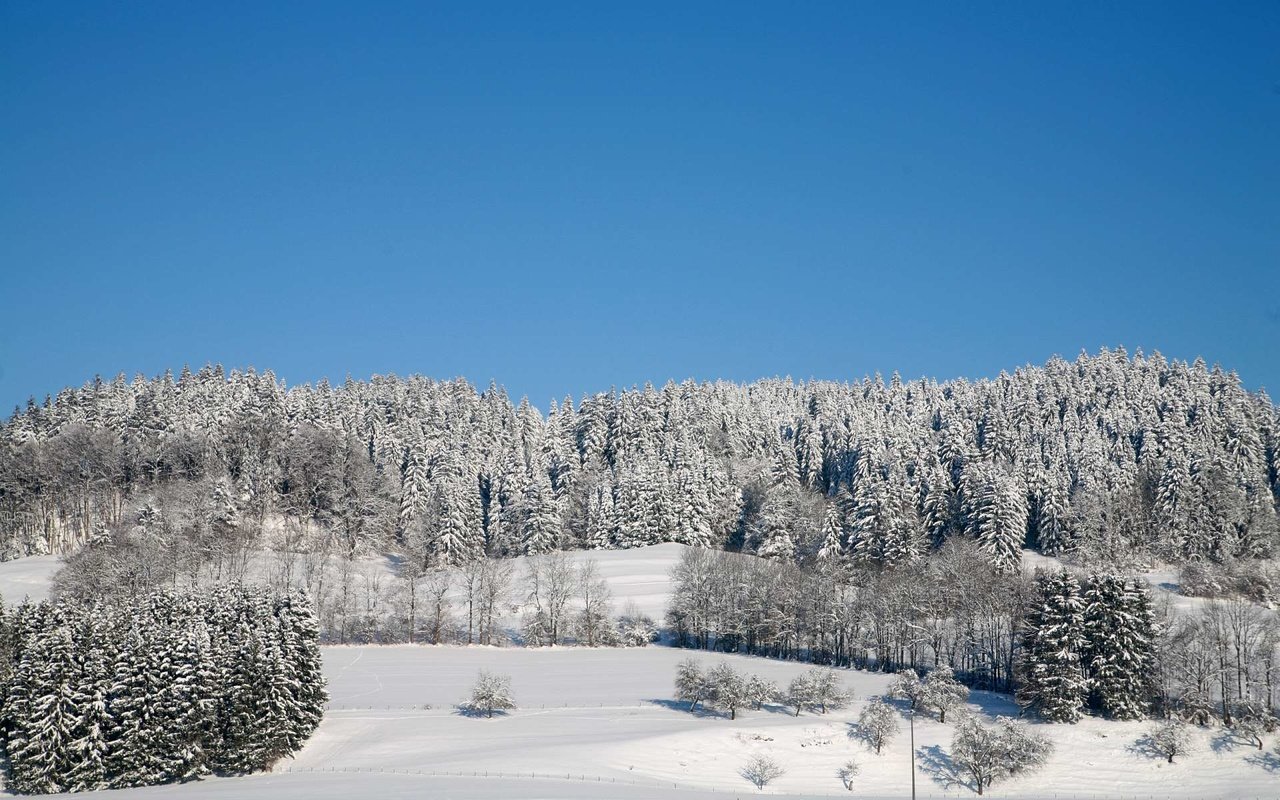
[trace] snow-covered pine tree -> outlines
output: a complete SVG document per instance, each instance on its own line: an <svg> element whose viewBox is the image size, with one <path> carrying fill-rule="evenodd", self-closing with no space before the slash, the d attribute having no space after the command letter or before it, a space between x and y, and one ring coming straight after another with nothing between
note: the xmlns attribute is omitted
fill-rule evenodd
<svg viewBox="0 0 1280 800"><path fill-rule="evenodd" d="M1037 487L1035 510L1036 540L1040 552L1052 556L1056 556L1070 549L1072 543L1069 526L1071 515L1067 494L1063 487L1050 477L1042 473L1036 481Z"/></svg>
<svg viewBox="0 0 1280 800"><path fill-rule="evenodd" d="M998 469L986 468L978 471L966 489L967 517L971 534L993 565L1000 571L1011 572L1017 569L1021 559L1021 550L1025 541L1027 518L1025 495L1015 479Z"/></svg>
<svg viewBox="0 0 1280 800"><path fill-rule="evenodd" d="M923 501L921 513L923 528L931 543L936 546L941 545L955 529L956 501L954 488L949 477L939 469L930 479Z"/></svg>
<svg viewBox="0 0 1280 800"><path fill-rule="evenodd" d="M828 502L825 507L822 530L822 537L816 555L820 561L829 562L836 561L844 555L843 530L838 505L834 502Z"/></svg>
<svg viewBox="0 0 1280 800"><path fill-rule="evenodd" d="M602 482L592 489L588 497L585 513L585 545L591 549L606 549L612 547L616 528L615 509L614 500L611 488Z"/></svg>
<svg viewBox="0 0 1280 800"><path fill-rule="evenodd" d="M1142 582L1111 575L1090 576L1084 595L1085 664L1091 683L1090 696L1093 706L1114 719L1132 720L1145 718L1149 709L1154 671L1156 630L1149 592Z"/></svg>
<svg viewBox="0 0 1280 800"><path fill-rule="evenodd" d="M675 513L675 529L670 536L674 541L691 546L706 547L712 545L713 533L710 522L712 516L711 499L702 475L690 466L684 466L679 471L676 478Z"/></svg>
<svg viewBox="0 0 1280 800"><path fill-rule="evenodd" d="M149 785L165 781L163 766L165 733L156 720L158 710L151 702L163 692L163 676L159 672L160 655L154 651L159 641L153 620L142 616L126 633L112 666L112 681L108 708L112 722L108 737L108 773L112 788Z"/></svg>
<svg viewBox="0 0 1280 800"><path fill-rule="evenodd" d="M853 505L850 523L851 550L856 561L863 564L885 564L890 556L892 548L888 540L896 525L893 515L896 510L890 501L888 488L879 469L868 465L870 459L866 456L860 456L852 490Z"/></svg>
<svg viewBox="0 0 1280 800"><path fill-rule="evenodd" d="M279 599L276 604L276 614L279 619L282 650L285 656L285 663L291 674L292 683L296 688L285 734L286 744L290 752L301 747L320 724L328 699L319 644L319 633L309 597L305 592L295 590Z"/></svg>
<svg viewBox="0 0 1280 800"><path fill-rule="evenodd" d="M416 450L405 453L401 489L401 502L399 502L399 529L403 538L404 533L409 529L426 500L426 454Z"/></svg>
<svg viewBox="0 0 1280 800"><path fill-rule="evenodd" d="M59 792L71 788L68 779L77 763L76 734L82 722L82 714L77 702L77 667L70 627L61 620L56 624L38 634L26 646L6 704L10 726L6 747L9 773L8 786L19 793L38 794Z"/></svg>
<svg viewBox="0 0 1280 800"><path fill-rule="evenodd" d="M480 528L467 514L468 491L460 486L456 476L438 480L432 488L431 497L423 514L423 522L425 526L425 549L429 563L434 566L458 566L477 558L482 552Z"/></svg>
<svg viewBox="0 0 1280 800"><path fill-rule="evenodd" d="M74 702L80 714L71 743L73 765L64 780L68 791L91 791L108 788L107 762L111 721L108 710L108 699L111 682L111 657L115 647L106 612L99 605L95 604L83 610L83 615L75 625L73 637L75 655L79 670L75 683Z"/></svg>
<svg viewBox="0 0 1280 800"><path fill-rule="evenodd" d="M528 486L522 501L524 515L521 532L523 552L527 555L536 555L549 552L558 548L561 543L561 522L550 485L541 473Z"/></svg>
<svg viewBox="0 0 1280 800"><path fill-rule="evenodd" d="M1024 623L1020 670L1022 681L1018 694L1020 704L1034 708L1048 721L1073 723L1078 720L1088 693L1089 683L1084 670L1083 658L1086 641L1084 635L1084 604L1079 582L1071 573L1063 570L1055 573L1039 572L1036 577L1036 591L1032 598Z"/></svg>

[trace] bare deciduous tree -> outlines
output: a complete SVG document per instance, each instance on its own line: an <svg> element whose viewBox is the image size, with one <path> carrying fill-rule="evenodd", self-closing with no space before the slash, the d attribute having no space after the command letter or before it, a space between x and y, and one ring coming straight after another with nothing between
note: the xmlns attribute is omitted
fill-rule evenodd
<svg viewBox="0 0 1280 800"><path fill-rule="evenodd" d="M750 758L740 771L740 775L761 790L770 783L785 774L786 770L772 758L764 755L755 755Z"/></svg>

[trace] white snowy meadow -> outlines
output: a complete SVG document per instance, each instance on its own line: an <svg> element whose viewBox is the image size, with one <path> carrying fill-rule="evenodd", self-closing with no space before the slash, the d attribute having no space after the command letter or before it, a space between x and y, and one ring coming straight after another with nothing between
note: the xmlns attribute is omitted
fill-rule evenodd
<svg viewBox="0 0 1280 800"><path fill-rule="evenodd" d="M665 647L625 648L392 645L324 647L322 653L331 701L321 726L294 758L280 762L273 773L112 792L112 797L349 797L353 794L392 797L611 797L630 798L743 796L761 793L740 774L751 757L766 756L786 770L763 789L764 794L800 796L903 797L911 774L906 701L888 699L900 725L878 756L859 733L858 720L871 701L888 695L894 675L846 669L834 671L853 701L825 714L769 703L762 711L740 710L735 721L714 708L693 713L674 694L677 663L691 656L708 669L725 663L783 686L812 667L808 664ZM1146 741L1152 725L1148 721L1115 722L1089 716L1072 725L1031 722L1028 728L1051 742L1052 754L1042 768L997 782L984 796L1017 798L1068 797L1274 797L1280 782L1280 762L1269 749L1256 749L1220 725L1189 728L1189 752L1171 764ZM671 589L666 575L678 563L683 547L663 546L596 555L616 597L634 596L650 613L667 600ZM918 796L974 797L971 781L955 769L953 737L962 715L949 715L945 725L923 711L914 717ZM516 709L488 720L458 713L481 669L510 677ZM973 691L964 709L986 725L1019 711L1007 695ZM21 560L0 565L0 592L7 598L36 585L41 564ZM860 767L847 792L839 772L852 759Z"/></svg>

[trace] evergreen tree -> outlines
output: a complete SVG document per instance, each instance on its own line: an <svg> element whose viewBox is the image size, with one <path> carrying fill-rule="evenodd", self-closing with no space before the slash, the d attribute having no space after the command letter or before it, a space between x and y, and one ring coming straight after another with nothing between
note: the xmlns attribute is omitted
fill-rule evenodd
<svg viewBox="0 0 1280 800"><path fill-rule="evenodd" d="M9 765L9 786L20 793L55 793L70 788L68 780L77 764L77 729L81 726L82 714L77 702L77 680L74 646L69 628L59 624L37 635L26 648L9 694L8 703L11 729L6 747Z"/></svg>
<svg viewBox="0 0 1280 800"><path fill-rule="evenodd" d="M549 552L558 548L561 542L561 523L549 484L542 478L530 483L526 490L523 502L524 517L522 529L523 552L527 555L535 555Z"/></svg>
<svg viewBox="0 0 1280 800"><path fill-rule="evenodd" d="M1046 720L1073 723L1079 719L1089 688L1089 683L1084 671L1083 658L1086 641L1084 631L1084 605L1079 582L1068 572L1063 570L1056 573L1037 573L1035 593L1025 619L1021 660L1022 686L1018 692L1020 704L1035 707Z"/></svg>
<svg viewBox="0 0 1280 800"><path fill-rule="evenodd" d="M1132 720L1146 718L1152 693L1152 678L1155 668L1155 624L1149 593L1144 584L1111 575L1091 576L1084 597L1084 631L1086 642L1085 661L1091 684L1091 699L1093 706L1112 718Z"/></svg>
<svg viewBox="0 0 1280 800"><path fill-rule="evenodd" d="M107 761L109 752L108 738L111 722L108 712L108 700L110 688L110 656L114 648L103 609L96 605L87 608L83 617L75 627L74 648L79 669L75 682L74 703L78 711L78 720L71 743L73 765L63 783L69 791L92 791L108 787Z"/></svg>
<svg viewBox="0 0 1280 800"><path fill-rule="evenodd" d="M1025 496L1012 478L997 470L985 470L979 473L976 491L972 497L968 514L972 534L995 567L1003 572L1011 572L1017 569L1021 559L1021 551L1026 535L1026 513Z"/></svg>

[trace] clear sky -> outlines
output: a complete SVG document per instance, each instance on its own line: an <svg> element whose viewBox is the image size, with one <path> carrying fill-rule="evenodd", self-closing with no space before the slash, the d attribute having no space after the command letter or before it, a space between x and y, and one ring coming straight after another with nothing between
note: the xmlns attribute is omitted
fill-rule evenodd
<svg viewBox="0 0 1280 800"><path fill-rule="evenodd" d="M1115 345L1220 363L1280 395L1280 3L708 3L560 4L62 3L2 1L0 29L0 410L93 377L204 365L271 367L290 384L390 372L497 382L544 407L549 398L670 379L855 378L876 371L914 377L995 376L1001 369Z"/></svg>

